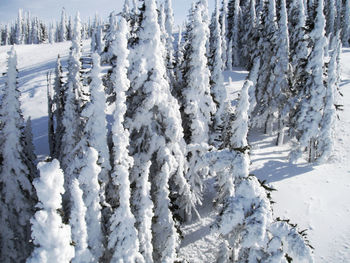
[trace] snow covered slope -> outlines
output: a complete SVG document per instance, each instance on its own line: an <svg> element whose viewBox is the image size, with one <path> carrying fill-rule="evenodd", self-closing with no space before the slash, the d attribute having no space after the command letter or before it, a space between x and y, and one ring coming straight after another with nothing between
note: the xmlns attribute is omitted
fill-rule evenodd
<svg viewBox="0 0 350 263"><path fill-rule="evenodd" d="M310 242L315 248L315 262L350 262L350 117L350 49L344 49L342 57L343 72L341 89L343 95L344 112L340 112L340 119L337 124L335 153L330 163L318 166L312 166L305 163L299 163L295 165L289 163L287 157L289 146L278 147L274 146L276 138L262 135L257 130L251 133L250 138L253 148L251 154L252 163L251 172L255 174L261 179L270 183L279 190L273 193L272 198L277 202L274 207L276 217L289 218L292 223L298 223L300 229L308 228ZM37 152L42 158L48 154L47 133L47 120L46 75L48 71L54 70L56 57L60 53L64 67L69 52L70 42L36 45L15 46L18 54L19 80L23 113L25 117L31 116L33 123L34 142ZM213 179L208 179L204 205L199 210L203 219L184 226L182 230L184 237L180 251L181 256L191 262L214 262L220 241L219 236L210 232L210 226L216 214L212 213ZM231 97L236 97L248 72L236 69L231 73L225 73L226 84ZM11 48L0 46L0 85L5 81L1 74L6 72L7 51ZM84 47L86 51L89 46L86 41ZM230 84L229 77L233 80Z"/></svg>
<svg viewBox="0 0 350 263"><path fill-rule="evenodd" d="M275 138L252 133L250 137L253 148L251 157L252 161L251 172L258 176L261 180L265 180L279 191L272 193L272 198L277 202L274 207L275 217L288 218L294 223L298 223L300 229L309 229L308 234L311 244L315 249L315 262L350 262L350 143L350 49L343 49L342 60L342 81L340 89L344 96L341 101L344 106L344 111L339 113L340 120L337 121L335 133L336 139L334 155L327 164L313 166L306 163L299 163L295 165L289 163L287 157L289 150L288 145L281 147L275 147Z"/></svg>

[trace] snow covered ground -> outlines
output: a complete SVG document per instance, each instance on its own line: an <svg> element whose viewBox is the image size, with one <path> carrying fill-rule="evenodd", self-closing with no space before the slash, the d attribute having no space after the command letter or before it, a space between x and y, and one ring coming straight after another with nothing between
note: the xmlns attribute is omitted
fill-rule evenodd
<svg viewBox="0 0 350 263"><path fill-rule="evenodd" d="M251 158L252 162L251 172L258 176L261 180L265 180L278 190L271 195L276 203L274 204L275 217L290 218L292 223L297 223L301 230L307 228L310 241L315 249L315 262L350 262L350 116L350 49L344 49L342 57L342 79L341 90L344 95L342 102L344 106L344 111L339 113L340 118L336 126L336 142L334 155L328 164L313 166L302 162L295 165L288 162L289 144L279 148L274 145L276 137L266 136L257 131L250 132L250 140L252 145ZM48 154L47 133L47 121L46 76L48 71L53 71L58 53L62 58L63 66L65 66L70 45L69 41L64 43L35 45L16 46L18 57L19 83L22 93L21 100L24 117L32 116L34 140L37 154L42 158ZM210 227L216 215L212 212L213 186L213 179L208 179L203 207L198 208L203 219L185 225L182 229L184 238L180 251L180 256L190 262L215 262L215 258L220 242L220 237L210 231ZM225 72L225 79L230 97L236 97L248 72L235 68L233 73ZM0 46L0 83L5 83L1 73L6 72L6 63L8 47ZM84 49L88 51L89 43L84 42Z"/></svg>

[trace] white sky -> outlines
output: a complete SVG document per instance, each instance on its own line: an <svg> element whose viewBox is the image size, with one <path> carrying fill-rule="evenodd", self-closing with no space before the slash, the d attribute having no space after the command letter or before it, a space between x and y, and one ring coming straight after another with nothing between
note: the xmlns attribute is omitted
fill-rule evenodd
<svg viewBox="0 0 350 263"><path fill-rule="evenodd" d="M25 11L30 11L33 15L37 16L45 21L49 22L54 20L59 21L61 11L62 7L65 7L67 14L74 16L77 11L79 11L83 21L87 21L89 16L93 17L96 11L105 20L111 11L121 11L124 1L125 0L0 0L0 23L7 23L16 19L19 7ZM186 19L192 0L173 0L173 5L175 20L175 24L180 24ZM214 5L215 0L208 0L210 10L212 10ZM164 0L157 0L160 1Z"/></svg>

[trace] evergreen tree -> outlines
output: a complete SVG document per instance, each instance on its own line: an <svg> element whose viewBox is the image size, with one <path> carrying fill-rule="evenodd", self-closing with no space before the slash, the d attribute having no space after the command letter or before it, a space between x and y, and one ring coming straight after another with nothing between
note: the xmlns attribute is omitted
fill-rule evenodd
<svg viewBox="0 0 350 263"><path fill-rule="evenodd" d="M24 44L24 40L23 24L24 22L22 16L22 9L20 9L19 8L18 15L15 28L16 31L15 36L15 44L19 45Z"/></svg>
<svg viewBox="0 0 350 263"><path fill-rule="evenodd" d="M298 142L291 154L291 160L296 161L302 154L304 149L308 149L308 158L309 162L314 162L318 156L317 155L317 145L320 132L320 121L321 123L324 107L324 101L326 90L323 79L324 71L323 73L324 59L324 48L326 44L325 31L324 32L325 24L325 19L323 13L323 0L318 0L316 7L316 17L314 29L311 31L310 36L313 46L311 51L306 69L310 74L307 79L307 81L303 91L303 99L300 104L297 114L297 125L296 129L299 134L297 138Z"/></svg>
<svg viewBox="0 0 350 263"><path fill-rule="evenodd" d="M212 124L211 116L215 114L216 108L210 93L210 87L209 82L210 76L210 72L207 65L208 63L205 53L206 49L205 46L207 41L205 38L206 26L203 22L202 16L202 5L195 5L190 12L190 20L187 27L185 53L184 55L183 72L184 83L180 99L183 123L185 140L188 144L196 144L197 146L193 147L194 152L189 152L189 171L187 176L196 197L196 202L201 203L202 189L203 191L202 177L208 173L208 169L205 167L199 171L196 170L196 163L199 155L206 151L206 147L199 151L198 145L209 143L209 129Z"/></svg>
<svg viewBox="0 0 350 263"><path fill-rule="evenodd" d="M166 52L166 58L167 74L170 81L171 89L173 89L173 85L175 84L175 78L174 67L175 63L174 54L174 48L173 44L174 40L173 32L174 22L174 17L172 5L172 0L165 0L165 20L166 42L166 46L165 44Z"/></svg>
<svg viewBox="0 0 350 263"><path fill-rule="evenodd" d="M59 30L59 36L58 40L59 42L63 42L64 41L68 39L66 39L67 33L67 17L64 7L61 12L61 18Z"/></svg>
<svg viewBox="0 0 350 263"><path fill-rule="evenodd" d="M227 6L227 0L222 0L222 5L220 17L221 32L222 48L221 46L222 51L222 55L223 69L224 71L227 67L227 40L226 36L228 23L227 20L227 15L228 11Z"/></svg>
<svg viewBox="0 0 350 263"><path fill-rule="evenodd" d="M222 38L219 20L219 11L218 0L216 0L216 7L213 16L212 23L211 42L210 40L211 46L211 93L214 101L216 105L217 111L215 115L213 126L213 130L212 142L214 143L215 140L218 140L218 133L222 130L225 111L225 101L227 96L225 88L223 84L223 77L222 70L223 72L222 51Z"/></svg>
<svg viewBox="0 0 350 263"><path fill-rule="evenodd" d="M337 68L337 59L341 51L341 46L340 35L339 33L335 36L334 36L336 44L332 53L331 58L328 65L328 69L327 76L328 76L326 89L324 111L321 122L321 130L318 148L320 155L318 162L326 161L331 155L333 150L334 140L334 131L336 119L335 95L339 86L339 78Z"/></svg>
<svg viewBox="0 0 350 263"><path fill-rule="evenodd" d="M30 161L25 154L24 136L23 132L24 120L21 112L19 99L20 95L17 85L17 56L13 46L8 57L8 69L6 79L6 83L1 102L0 113L1 120L0 143L0 155L2 158L0 169L0 191L1 195L0 216L1 229L0 248L0 261L5 262L14 261L24 261L30 254L33 248L30 242L30 228L29 221L34 213L34 205L36 201L36 195L32 185L31 181L35 174L31 174Z"/></svg>
<svg viewBox="0 0 350 263"><path fill-rule="evenodd" d="M129 155L128 149L129 145L129 134L128 130L124 128L124 116L126 112L126 93L129 88L130 83L127 77L128 57L129 52L127 48L128 38L127 40L128 30L127 21L122 17L118 23L117 36L112 44L113 52L117 58L112 81L115 83L116 103L116 107L113 114L114 120L112 129L113 151L113 169L111 175L111 181L117 193L113 198L118 200L119 206L114 211L110 219L108 246L112 254L112 261L135 262L144 262L143 258L139 252L139 245L138 234L135 228L135 216L131 213L130 202L130 186L129 173L133 164L133 160ZM141 236L147 233L140 233Z"/></svg>
<svg viewBox="0 0 350 263"><path fill-rule="evenodd" d="M264 6L263 15L261 19L262 23L259 28L260 34L258 45L260 56L260 67L258 75L258 79L256 85L256 98L257 104L253 113L253 118L252 123L254 126L261 127L265 126L265 133L270 134L272 133L273 116L273 110L268 106L275 87L273 71L274 63L277 58L274 54L276 47L276 38L278 27L276 21L276 5L275 0L265 2Z"/></svg>
<svg viewBox="0 0 350 263"><path fill-rule="evenodd" d="M178 245L178 237L175 227L175 223L170 210L171 202L169 198L169 182L171 178L178 191L178 199L182 202L180 208L187 212L191 212L193 201L189 187L184 177L185 158L184 154L185 150L179 107L176 100L170 93L169 85L164 77L166 73L165 65L158 61L163 61L161 55L164 49L161 43L160 34L156 10L155 0L144 0L141 25L138 35L139 41L134 50L132 65L130 72L131 88L129 95L127 118L128 118L127 126L130 132L130 153L133 157L135 162L131 174L133 189L132 198L135 205L134 212L136 218L138 231L145 236L140 237L141 250L146 262L151 262L150 253L153 245L153 260L157 262L173 262L176 257L176 249ZM149 228L153 215L148 210L151 205L148 199L149 190L148 179L151 184L151 196L154 207L154 218L152 226L152 243L150 244Z"/></svg>
<svg viewBox="0 0 350 263"><path fill-rule="evenodd" d="M350 33L350 2L349 0L345 0L344 13L344 18L342 32L342 43L344 47L349 47Z"/></svg>
<svg viewBox="0 0 350 263"><path fill-rule="evenodd" d="M34 180L34 184L38 197L39 201L36 206L39 210L35 214L30 221L32 225L32 237L33 241L36 246L31 256L27 261L29 263L34 263L51 262L55 263L66 262L70 262L74 255L74 248L71 244L71 229L69 225L63 224L59 211L62 207L62 200L61 196L65 191L63 186L64 176L57 160L46 163L39 163L38 168L40 171L40 177Z"/></svg>
<svg viewBox="0 0 350 263"><path fill-rule="evenodd" d="M55 137L54 139L56 143L55 146L54 152L54 156L58 158L61 154L62 144L63 144L62 140L63 132L64 132L63 119L65 104L65 87L63 81L63 74L60 55L58 55L56 62L54 82L54 92L53 103L55 107L54 115L56 123L55 132Z"/></svg>
<svg viewBox="0 0 350 263"><path fill-rule="evenodd" d="M99 181L101 189L101 201L104 202L105 198L105 188L108 181L108 174L111 169L109 151L107 143L107 124L105 110L106 98L103 85L102 84L101 77L100 56L95 52L92 56L92 62L93 66L90 75L91 80L90 85L90 101L86 104L82 113L82 117L87 119L85 126L85 134L90 146L94 148L98 151L99 157L98 162L101 167L101 172L99 175Z"/></svg>
<svg viewBox="0 0 350 263"><path fill-rule="evenodd" d="M72 207L71 208L70 218L69 222L71 227L72 235L72 240L74 243L75 254L72 260L73 263L88 262L93 262L94 258L90 251L88 247L88 240L87 225L85 220L86 216L87 209L84 203L83 198L83 192L80 188L78 179L73 179L70 186L71 198Z"/></svg>

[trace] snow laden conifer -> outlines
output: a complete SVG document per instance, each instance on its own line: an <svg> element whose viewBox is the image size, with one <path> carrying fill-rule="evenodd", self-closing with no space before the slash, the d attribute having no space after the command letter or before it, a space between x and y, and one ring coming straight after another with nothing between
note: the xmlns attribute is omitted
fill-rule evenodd
<svg viewBox="0 0 350 263"><path fill-rule="evenodd" d="M169 196L169 179L174 182L173 187L177 190L180 210L190 213L194 205L189 186L184 178L185 160L185 144L183 140L183 132L181 126L181 118L178 104L175 98L171 95L168 82L165 77L166 71L161 55L164 48L161 43L159 26L157 20L156 4L154 0L144 0L143 5L141 28L138 33L138 42L133 51L133 59L130 71L131 88L129 95L127 118L127 126L130 132L130 153L134 160L134 166L131 172L131 178L133 186L132 200L135 205L134 212L139 233L149 233L149 228L142 229L147 222L147 226L152 222L152 244L149 244L150 236L139 236L140 242L143 246L139 248L146 262L173 262L176 258L176 249L178 245L178 235L175 228L175 223L170 209L171 203ZM150 194L148 180L151 184L151 197L154 207L154 220L152 220L153 214L143 209L150 206L148 198L144 199ZM149 258L152 253L153 257Z"/></svg>
<svg viewBox="0 0 350 263"><path fill-rule="evenodd" d="M224 70L227 68L227 38L226 36L228 24L227 19L227 15L228 11L227 6L227 0L222 0L222 1L219 20L220 18L221 34L222 48L221 46L222 54L223 71Z"/></svg>
<svg viewBox="0 0 350 263"><path fill-rule="evenodd" d="M56 143L55 146L54 153L54 157L58 158L61 154L62 144L62 138L64 130L63 122L63 118L65 105L65 87L63 81L63 74L60 55L58 55L56 62L54 82L54 93L53 102L55 110L54 113L54 117L56 122L55 133L55 137L54 139Z"/></svg>
<svg viewBox="0 0 350 263"><path fill-rule="evenodd" d="M116 194L110 198L117 199L112 202L116 202L120 205L115 208L110 219L109 226L108 248L111 252L113 262L144 262L144 258L139 251L139 244L138 233L135 227L135 218L131 211L130 205L131 191L129 173L133 164L133 159L129 155L128 146L129 148L129 134L128 130L124 128L124 116L126 112L126 93L129 88L130 83L127 77L128 57L129 52L127 48L127 43L128 27L125 19L121 17L118 23L117 36L112 44L113 54L117 57L115 66L113 70L112 80L116 95L116 106L113 114L114 120L112 128L112 138L113 144L112 148L113 162L113 169L111 175L111 182ZM150 229L152 225L149 225L149 232L140 233L140 237L143 236L151 235ZM142 208L152 214L152 206L146 206ZM148 203L146 202L142 202L142 206ZM152 204L149 199L148 204ZM142 197L147 199L147 196Z"/></svg>
<svg viewBox="0 0 350 263"><path fill-rule="evenodd" d="M99 155L98 163L101 168L101 171L98 178L101 187L101 201L103 202L105 198L104 195L106 185L108 182L108 175L111 168L110 165L110 160L109 151L107 143L107 124L105 110L106 98L101 78L100 56L95 52L92 56L92 64L93 64L90 75L91 80L90 85L90 100L85 106L82 112L82 117L87 119L85 128L87 139L89 145L97 150Z"/></svg>
<svg viewBox="0 0 350 263"><path fill-rule="evenodd" d="M273 72L274 63L278 57L273 53L276 48L276 37L278 28L276 20L276 5L275 0L264 2L260 28L260 33L258 45L260 56L260 66L258 76L258 80L256 84L256 98L257 104L253 113L253 117L252 124L257 127L261 127L265 126L265 133L270 134L272 133L273 121L273 114L275 110L269 105L273 95L273 90L275 87L275 80Z"/></svg>
<svg viewBox="0 0 350 263"><path fill-rule="evenodd" d="M320 154L318 161L323 162L327 160L331 155L333 150L334 144L334 131L336 119L336 110L335 106L336 102L336 93L338 89L339 85L339 76L337 76L338 71L337 68L337 59L341 50L341 45L340 34L338 33L335 37L336 44L333 51L332 50L331 58L328 65L327 78L328 76L326 90L324 112L322 117L321 126L321 132L318 146L318 150Z"/></svg>
<svg viewBox="0 0 350 263"><path fill-rule="evenodd" d="M74 255L74 248L71 244L71 229L69 225L62 223L62 218L59 213L62 208L62 195L65 191L63 186L64 182L64 176L58 161L55 159L50 162L44 163L46 162L39 163L38 168L40 171L40 177L35 179L33 184L34 184L37 194L39 203L35 206L39 209L35 214L30 221L32 225L32 237L34 245L36 246L33 252L26 262L31 263L41 263L46 262L55 263L70 262Z"/></svg>
<svg viewBox="0 0 350 263"><path fill-rule="evenodd" d="M0 229L1 233L0 242L0 261L5 262L14 261L24 261L30 254L33 248L29 241L30 239L30 226L29 221L34 213L34 205L36 201L36 195L32 185L31 181L35 174L31 174L31 170L29 164L30 160L25 156L23 135L24 120L21 112L19 99L20 95L17 85L17 56L13 46L9 54L5 88L2 95L0 111L0 128L0 154L1 158L0 175L0 182L1 186L0 191L2 197L0 203Z"/></svg>
<svg viewBox="0 0 350 263"><path fill-rule="evenodd" d="M64 103L64 107L62 119L62 125L64 130L62 136L62 147L60 153L60 159L61 165L65 173L65 190L69 189L68 185L70 185L70 174L66 170L70 163L74 158L74 149L78 140L78 134L80 127L80 119L79 115L81 104L78 100L82 94L82 86L80 69L81 71L81 53L80 40L81 42L80 33L81 28L79 14L77 14L75 22L74 32L70 54L68 60L68 76L64 94L65 94Z"/></svg>
<svg viewBox="0 0 350 263"><path fill-rule="evenodd" d="M64 7L61 12L61 19L60 23L59 32L58 41L60 42L62 42L68 39L66 37L67 35L67 17L66 12Z"/></svg>
<svg viewBox="0 0 350 263"><path fill-rule="evenodd" d="M174 48L173 44L174 40L173 32L174 22L174 16L172 4L172 0L165 0L164 4L165 18L166 43L165 45L166 53L166 60L167 74L170 81L171 89L173 89L173 85L175 84L175 74L174 69L175 63L174 52Z"/></svg>
<svg viewBox="0 0 350 263"><path fill-rule="evenodd" d="M73 263L88 262L93 262L94 259L88 247L88 238L87 227L85 218L87 209L84 203L83 198L83 193L79 186L79 182L77 179L73 179L70 186L71 196L71 210L69 223L70 223L72 235L72 241L74 242L74 246L75 254L72 260Z"/></svg>
<svg viewBox="0 0 350 263"><path fill-rule="evenodd" d="M300 158L304 150L307 149L309 162L313 162L318 158L317 147L320 134L320 125L324 109L324 101L326 94L326 89L323 78L324 72L324 49L326 44L325 31L325 19L323 13L323 0L318 0L316 7L316 17L314 29L311 31L310 36L312 43L312 48L306 69L311 74L307 77L307 81L303 91L303 98L297 111L296 117L297 143L294 150L291 153L290 157L293 162Z"/></svg>
<svg viewBox="0 0 350 263"><path fill-rule="evenodd" d="M287 101L290 96L289 82L290 76L289 53L289 46L288 23L286 1L284 0L280 0L280 8L278 23L278 32L276 40L276 57L277 59L273 61L274 64L273 73L275 77L275 85L272 92L269 105L271 109L272 114L277 113L278 117L277 116L278 130L277 145L282 145L284 140L284 130L286 122L287 122L288 114L290 110L287 105Z"/></svg>
<svg viewBox="0 0 350 263"><path fill-rule="evenodd" d="M78 179L80 189L84 192L82 199L87 210L84 218L86 222L87 232L87 240L88 246L93 256L93 260L98 260L102 257L104 249L101 220L102 222L101 202L104 203L105 199L105 184L107 183L109 167L109 156L107 147L106 124L104 111L105 107L105 98L100 79L99 74L101 70L99 64L99 56L93 53L93 67L91 72L90 95L90 99L84 106L79 113L80 126L77 135L78 139L73 154L74 158L70 163L67 170L71 178ZM80 247L86 246L81 242ZM78 241L83 242L83 238ZM71 213L75 212L73 211L71 207Z"/></svg>
<svg viewBox="0 0 350 263"><path fill-rule="evenodd" d="M344 47L349 47L350 33L350 1L348 0L346 0L344 5L344 18L342 30L342 43Z"/></svg>
<svg viewBox="0 0 350 263"><path fill-rule="evenodd" d="M211 41L210 40L211 48L210 46L211 54L211 92L213 100L216 105L217 110L214 118L213 125L213 130L211 138L211 142L215 145L215 141L219 142L219 134L223 127L223 123L225 112L225 101L227 96L225 88L223 84L223 72L222 49L222 40L219 17L219 5L218 0L216 0L216 7L213 16L212 20L212 24Z"/></svg>
<svg viewBox="0 0 350 263"><path fill-rule="evenodd" d="M210 72L207 65L208 63L205 53L207 40L205 38L206 26L203 22L202 15L202 5L198 4L193 6L190 12L190 20L187 27L186 40L183 68L184 75L183 76L184 82L180 100L183 120L184 134L185 142L194 146L188 149L189 155L189 165L190 169L187 175L189 181L193 192L196 198L196 202L201 203L203 186L202 181L204 176L208 173L208 169L204 167L201 171L197 171L196 164L199 155L206 151L206 146L201 150L200 144L209 144L210 128L212 124L211 116L215 114L216 108L211 95L209 82L210 78Z"/></svg>

